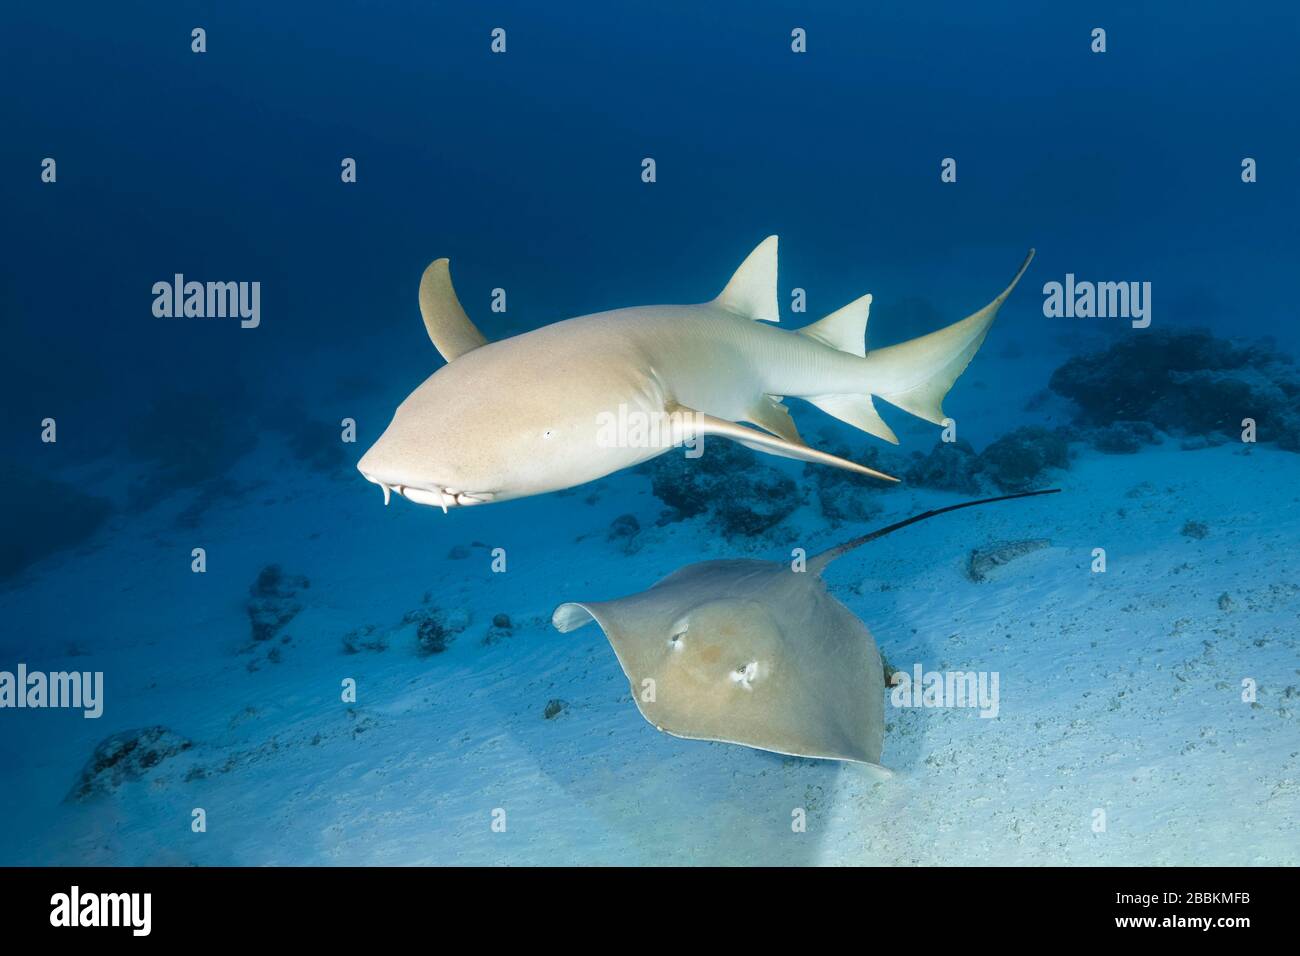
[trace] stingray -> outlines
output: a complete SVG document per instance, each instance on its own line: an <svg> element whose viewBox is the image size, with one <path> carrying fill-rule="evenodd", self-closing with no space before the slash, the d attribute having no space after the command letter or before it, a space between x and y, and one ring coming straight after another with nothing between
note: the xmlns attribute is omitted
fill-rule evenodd
<svg viewBox="0 0 1300 956"><path fill-rule="evenodd" d="M1049 489L965 502L921 513L847 542L808 559L805 570L796 572L790 564L749 559L710 560L679 569L647 590L612 601L563 603L553 612L552 624L563 633L596 621L612 645L641 714L660 731L682 738L725 742L793 756L879 764L883 748L885 681L880 653L868 628L829 592L821 576L831 562L851 550L919 521L976 505L1055 493Z"/></svg>

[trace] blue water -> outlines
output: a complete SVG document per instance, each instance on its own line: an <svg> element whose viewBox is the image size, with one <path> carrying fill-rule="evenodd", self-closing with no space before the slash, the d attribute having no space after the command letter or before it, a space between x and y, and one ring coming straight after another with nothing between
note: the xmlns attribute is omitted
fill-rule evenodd
<svg viewBox="0 0 1300 956"><path fill-rule="evenodd" d="M581 497L557 496L453 514L454 532L406 503L396 525L351 465L380 433L397 403L440 364L421 328L414 290L429 260L449 255L461 302L491 339L574 315L632 304L708 300L764 235L781 235L781 310L794 327L873 291L872 346L901 340L963 317L998 293L1031 245L1038 258L947 407L978 448L1020 424L1064 424L1060 403L1039 414L1025 404L1065 359L1141 334L1122 319L1044 318L1042 283L1065 278L1152 283L1152 328L1273 339L1283 354L1300 352L1293 302L1300 196L1295 183L1300 24L1291 5L980 3L511 4L234 4L8 4L0 15L3 342L1 441L10 471L38 476L5 502L8 545L38 551L5 581L4 603L23 627L4 636L5 659L45 660L76 637L111 676L116 638L146 630L178 582L125 562L114 578L84 576L76 557L132 533L183 553L215 517L200 514L197 533L163 532L196 489L257 480L248 500L276 500L321 537L276 543L251 506L220 519L240 543L240 571L218 572L222 594L206 597L240 628L251 569L274 560L290 569L354 561L367 531L300 486L301 459L265 444L298 440L328 460L321 481L372 506L365 511L413 550L437 534L425 573L441 581L447 548L526 526L571 548ZM151 286L178 273L190 279L261 282L261 324L154 317ZM47 478L110 501L107 522L65 546L35 547L64 518L28 507ZM74 779L79 758L25 763L17 736L4 734L30 813L39 817ZM606 559L601 594L628 593L654 580ZM1167 455L1140 478L1158 484L1197 473L1192 458ZM40 614L55 575L85 628L68 634L73 612ZM77 754L124 724L115 718L91 732L76 723ZM387 579L415 573L378 551L364 562ZM695 545L678 542L662 553L662 571L690 561ZM660 504L638 490L631 512L653 527ZM318 596L345 620L372 621L339 596ZM95 609L123 590L134 602L105 621ZM911 430L903 452L930 450L936 431ZM355 417L358 443L337 449L338 421ZM45 734L44 725L0 711L0 725ZM808 290L808 315L789 315L792 288ZM563 555L529 573L564 578ZM507 29L507 53L490 52L491 28ZM807 29L808 53L790 52L792 28ZM0 846L0 862L49 858ZM207 53L190 52L190 30L207 29ZM1279 477L1278 521L1296 507ZM342 158L357 159L358 182L340 182ZM1107 52L1090 52L1092 28L1107 29ZM1242 183L1242 158L1258 160L1258 182ZM44 418L57 420L58 443L40 442ZM957 159L957 182L940 182L943 158ZM57 183L41 182L43 158L57 160ZM642 158L656 159L657 182L641 182ZM1300 460L1269 448L1286 476ZM135 724L149 722L143 696L129 709ZM489 308L496 287L509 296L504 315ZM809 409L807 432L832 424ZM248 859L232 848L217 863Z"/></svg>

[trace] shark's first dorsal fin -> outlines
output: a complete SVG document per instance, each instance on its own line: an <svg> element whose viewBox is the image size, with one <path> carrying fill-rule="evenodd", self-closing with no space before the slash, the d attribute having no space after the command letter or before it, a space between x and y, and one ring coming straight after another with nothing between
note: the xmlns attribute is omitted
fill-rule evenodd
<svg viewBox="0 0 1300 956"><path fill-rule="evenodd" d="M778 260L778 237L774 235L768 237L753 250L735 273L722 292L714 301L720 307L747 318L764 321L779 322L777 290Z"/></svg>
<svg viewBox="0 0 1300 956"><path fill-rule="evenodd" d="M865 357L865 336L872 298L871 294L867 294L810 325L798 330L798 334L811 338L838 350Z"/></svg>
<svg viewBox="0 0 1300 956"><path fill-rule="evenodd" d="M428 335L444 359L449 362L468 352L485 344L487 340L469 319L458 300L450 278L448 258L441 258L432 262L425 270L419 288L419 305Z"/></svg>

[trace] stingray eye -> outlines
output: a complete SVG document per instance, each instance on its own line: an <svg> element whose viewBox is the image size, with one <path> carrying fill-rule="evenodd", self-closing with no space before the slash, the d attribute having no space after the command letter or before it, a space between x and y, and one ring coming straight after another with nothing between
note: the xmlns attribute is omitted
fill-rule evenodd
<svg viewBox="0 0 1300 956"><path fill-rule="evenodd" d="M752 683L758 675L758 661L751 661L733 671L731 675L733 682L738 684L746 690L752 690Z"/></svg>
<svg viewBox="0 0 1300 956"><path fill-rule="evenodd" d="M684 648L684 643L683 639L689 627L689 620L683 619L673 626L669 640L670 647L675 651L680 651Z"/></svg>
<svg viewBox="0 0 1300 956"><path fill-rule="evenodd" d="M542 437L545 439L549 439L553 437L554 433L554 429L545 429L542 433Z"/></svg>

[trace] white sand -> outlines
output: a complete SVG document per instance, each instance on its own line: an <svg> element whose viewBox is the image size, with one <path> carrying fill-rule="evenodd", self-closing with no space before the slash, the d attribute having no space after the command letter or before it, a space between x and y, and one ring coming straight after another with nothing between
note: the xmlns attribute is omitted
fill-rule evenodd
<svg viewBox="0 0 1300 956"><path fill-rule="evenodd" d="M1001 714L991 721L968 709L890 710L884 760L895 775L659 735L635 710L613 652L595 626L561 636L548 623L557 602L630 593L688 562L744 552L716 539L701 520L653 528L659 506L645 477L627 473L577 493L443 513L398 500L385 511L378 490L300 471L268 445L240 465L239 477L269 482L237 503L216 506L193 532L174 527L185 495L138 516L119 515L90 549L54 556L1 595L0 667L106 670L107 710L98 722L64 711L0 713L0 863L350 864L767 863L910 864L1300 864L1300 457L1265 447L1182 452L1169 443L1130 457L1084 452L1059 482L1065 495L947 515L872 544L834 564L827 576L837 596L865 620L893 665L999 672ZM108 797L79 804L63 800L95 744L113 731L163 723L196 746ZM270 562L312 579L280 661L249 672L247 587ZM341 636L359 625L393 626L428 593L440 608L470 608L471 622L446 653L419 659L412 627L394 631L387 651L343 655ZM813 551L957 496L898 490L876 522L829 531L813 506L800 509L759 556L778 560L796 545ZM1051 543L976 585L962 574L969 549L999 539L1050 537ZM628 557L605 537L611 519L631 510L643 523L641 551ZM492 574L485 549L450 561L449 548L474 541L507 548L508 573ZM513 637L489 647L480 643L497 611L514 619ZM207 548L209 573L189 572L193 546ZM357 705L339 702L344 677L359 682ZM1201 541L1179 533L1188 518L1209 525ZM1090 572L1092 548L1107 549L1107 573ZM1257 704L1242 703L1242 679L1258 682ZM207 833L190 832L194 807L207 811ZM556 719L542 718L552 697L570 704ZM791 832L794 809L807 811L807 833ZM493 809L505 809L506 832L492 830Z"/></svg>

